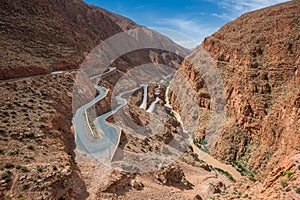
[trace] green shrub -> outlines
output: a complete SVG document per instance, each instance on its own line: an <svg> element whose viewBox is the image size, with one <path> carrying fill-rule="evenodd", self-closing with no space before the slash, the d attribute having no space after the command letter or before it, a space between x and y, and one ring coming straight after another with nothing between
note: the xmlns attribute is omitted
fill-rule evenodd
<svg viewBox="0 0 300 200"><path fill-rule="evenodd" d="M34 139L36 143L41 143L43 141L39 138L36 138Z"/></svg>
<svg viewBox="0 0 300 200"><path fill-rule="evenodd" d="M297 194L300 194L300 188L296 188L296 190L295 190Z"/></svg>
<svg viewBox="0 0 300 200"><path fill-rule="evenodd" d="M4 166L4 168L8 168L7 169L15 167L14 166L14 164L10 163L5 163Z"/></svg>
<svg viewBox="0 0 300 200"><path fill-rule="evenodd" d="M230 173L219 168L213 168L216 170L228 177L232 182L236 182L236 181Z"/></svg>
<svg viewBox="0 0 300 200"><path fill-rule="evenodd" d="M6 172L1 175L1 179L7 181L5 182L10 182L11 181L11 177L12 175L11 171L7 170L8 171L4 171Z"/></svg>
<svg viewBox="0 0 300 200"><path fill-rule="evenodd" d="M16 165L15 169L16 168L17 169L21 169L23 167L20 165Z"/></svg>
<svg viewBox="0 0 300 200"><path fill-rule="evenodd" d="M294 174L292 171L288 170L284 172L284 176L285 174L288 178L292 177L290 176Z"/></svg>
<svg viewBox="0 0 300 200"><path fill-rule="evenodd" d="M280 183L283 188L287 187L288 185L287 181L283 180L280 180Z"/></svg>
<svg viewBox="0 0 300 200"><path fill-rule="evenodd" d="M4 116L8 116L10 114L6 111L2 111L2 113Z"/></svg>
<svg viewBox="0 0 300 200"><path fill-rule="evenodd" d="M23 190L25 190L29 189L29 185L27 184L23 184L22 187Z"/></svg>
<svg viewBox="0 0 300 200"><path fill-rule="evenodd" d="M23 166L19 169L23 172L26 173L30 171L27 167Z"/></svg>
<svg viewBox="0 0 300 200"><path fill-rule="evenodd" d="M253 177L255 176L251 176L250 174L249 179L250 180L254 182L258 181Z"/></svg>
<svg viewBox="0 0 300 200"><path fill-rule="evenodd" d="M34 150L34 146L33 145L29 145L27 148L27 149L32 150Z"/></svg>
<svg viewBox="0 0 300 200"><path fill-rule="evenodd" d="M34 157L32 156L28 156L28 159L34 160Z"/></svg>

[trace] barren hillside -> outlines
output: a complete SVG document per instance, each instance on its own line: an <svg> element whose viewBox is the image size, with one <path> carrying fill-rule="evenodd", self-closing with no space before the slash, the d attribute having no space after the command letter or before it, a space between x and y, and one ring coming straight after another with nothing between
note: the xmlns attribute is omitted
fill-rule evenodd
<svg viewBox="0 0 300 200"><path fill-rule="evenodd" d="M184 62L181 72L187 77L198 93L199 104L204 112L210 112L211 106L214 102L210 97L209 92L197 66L192 64L200 54L202 46L207 51L215 61L224 81L227 101L226 107L227 111L225 125L215 148L211 150L211 154L223 161L235 165L241 172L262 185L256 197L262 197L268 199L300 197L295 191L299 185L299 159L297 164L295 157L300 154L300 109L299 105L300 95L299 87L300 83L300 2L292 1L245 14L233 21L227 24L211 36L205 39L201 47L194 51ZM200 127L197 137L198 141L204 140L207 128L207 118L202 116ZM247 196L251 197L258 189L253 189ZM292 173L288 177L286 173ZM249 193L244 189L245 194Z"/></svg>

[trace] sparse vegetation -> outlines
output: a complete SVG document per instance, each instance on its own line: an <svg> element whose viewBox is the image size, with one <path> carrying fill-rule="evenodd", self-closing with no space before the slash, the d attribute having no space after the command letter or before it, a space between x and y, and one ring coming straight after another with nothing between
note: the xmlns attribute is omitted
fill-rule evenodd
<svg viewBox="0 0 300 200"><path fill-rule="evenodd" d="M29 145L28 147L27 145L27 149L32 150L34 150L34 146L33 145Z"/></svg>
<svg viewBox="0 0 300 200"><path fill-rule="evenodd" d="M193 143L199 148L203 151L206 152L208 152L208 150L206 146L204 146L208 143L207 142L205 139L199 140L201 141L194 139L193 138Z"/></svg>
<svg viewBox="0 0 300 200"><path fill-rule="evenodd" d="M284 176L285 174L289 179L294 173L292 171L288 170L284 172Z"/></svg>
<svg viewBox="0 0 300 200"><path fill-rule="evenodd" d="M280 185L284 188L288 186L288 185L287 181L283 180L280 180Z"/></svg>
<svg viewBox="0 0 300 200"><path fill-rule="evenodd" d="M14 164L10 163L5 163L4 166L4 168L9 169L14 167Z"/></svg>
<svg viewBox="0 0 300 200"><path fill-rule="evenodd" d="M232 182L236 182L236 181L231 174L226 171L223 170L219 168L214 168L214 169L228 177Z"/></svg>
<svg viewBox="0 0 300 200"><path fill-rule="evenodd" d="M30 172L30 171L27 167L23 166L19 169L24 173Z"/></svg>
<svg viewBox="0 0 300 200"><path fill-rule="evenodd" d="M20 165L16 165L15 169L16 168L17 169L21 169L23 167Z"/></svg>
<svg viewBox="0 0 300 200"><path fill-rule="evenodd" d="M10 182L11 181L12 173L11 171L7 170L1 175L1 179L4 180L6 181L4 182Z"/></svg>
<svg viewBox="0 0 300 200"><path fill-rule="evenodd" d="M251 176L250 174L249 179L250 180L254 182L258 181L253 177L255 176Z"/></svg>
<svg viewBox="0 0 300 200"><path fill-rule="evenodd" d="M23 190L25 190L29 189L29 185L27 184L23 184L22 187Z"/></svg>
<svg viewBox="0 0 300 200"><path fill-rule="evenodd" d="M5 108L0 131L0 145L5 154L1 163L1 177L10 181L7 191L0 192L4 199L24 199L20 192L29 199L40 198L47 199L51 198L66 199L80 191L82 197L87 196L98 198L113 198L120 195L125 198L161 198L167 193L170 199L188 195L192 198L193 191L156 185L152 187L150 172L145 177L116 170L105 170L86 155L76 155L80 163L76 166L75 160L74 127L71 121L76 105L72 106L72 98L76 95L71 91L87 91L74 85L72 79L83 72L79 69L66 79L66 75L86 57L86 51L96 43L102 40L103 36L108 37L114 27L118 28L113 33L136 26L133 22L127 23L115 16L108 16L102 11L94 12L94 7L79 6L80 2L68 0L62 4L57 1L45 2L39 4L25 0L24 4L5 3L1 8L9 9L0 24L4 27L4 41L0 48L3 52L3 62L4 70L10 70L3 76L13 78L13 67L18 66L15 76L25 75L30 77L1 81L1 93L4 98L1 106L8 107L8 100L14 109ZM225 95L228 99L226 118L224 128L214 155L223 161L243 157L243 160L236 164L239 172L249 176L250 180L256 181L253 174L259 172L258 179L271 178L271 184L266 187L265 195L279 196L275 190L284 185L285 189L279 190L280 196L289 195L289 191L297 197L300 191L296 182L291 181L300 174L296 166L291 167L292 171L280 172L284 181L279 184L278 171L291 163L279 163L277 159L286 160L285 156L292 156L297 140L288 140L287 149L282 149L284 139L295 138L293 132L298 129L298 124L287 130L282 126L294 124L295 108L299 108L298 93L294 95L295 80L294 76L299 74L293 63L299 57L298 45L299 33L293 34L298 21L298 6L292 10L281 7L277 10L265 9L254 15L244 15L240 21L222 29L225 33L219 32L202 44L215 61L224 79ZM184 62L183 73L197 93L194 100L199 104L201 127L198 132L209 135L206 112L214 111L214 106L220 99L206 98L207 86L205 79L205 70L194 71L193 63ZM198 189L210 182L225 181L224 186L228 184L226 177L235 182L233 176L225 169L214 169L225 175L214 178L215 172L210 173L182 163L188 176ZM235 199L243 194L237 190L244 191L251 184L241 182L216 195L210 199ZM157 149L163 150L154 136L147 144L140 143L140 139L125 146L134 153L144 152ZM118 71L108 77L107 85L130 70L133 65L126 63L130 56L126 56L112 65L118 65ZM147 185L146 191L138 193L128 187L128 180L135 178L145 180ZM167 59L168 63L176 62L166 53L160 56L160 52L151 53L151 60L160 61ZM45 72L50 73L49 69L69 69L62 75L42 75L37 78L29 76ZM176 123L166 123L164 127L174 129L173 137L180 135L180 127L175 127ZM198 147L207 152L207 140L193 141ZM191 157L192 166L200 164L209 171L213 168ZM260 194L259 190L249 189L249 198L257 199ZM132 139L126 128L122 133L124 144ZM99 12L103 23L117 21L117 24L98 24L99 20L88 20L97 17ZM242 137L231 131L232 126L243 129ZM281 81L286 82L288 93L276 86ZM247 143L253 143L253 152L245 155ZM137 117L146 117L145 122L153 122L140 109ZM130 162L127 166L120 162L122 167L137 172L138 168L131 169ZM4 162L12 162L15 166L4 168ZM158 159L152 162L159 167L164 164ZM276 169L274 177L266 176L272 169ZM207 58L197 63L204 65L209 64ZM135 160L142 164L147 162L137 156ZM101 108L105 98L97 108L97 112L106 110ZM237 196L230 196L233 187L239 187L234 192ZM24 28L29 31L32 27L35 33L28 35ZM188 180L181 176L181 182L187 184ZM175 140L179 147L181 151L181 140ZM275 107L263 108L265 103ZM174 138L164 138L160 139L166 142ZM218 66L218 62L225 63L223 67ZM171 82L168 78L165 89ZM218 130L219 126L214 126L212 130ZM190 107L186 106L181 106L182 110ZM103 196L97 197L105 189ZM203 177L203 181L199 180L198 175ZM21 174L29 171L33 174ZM175 173L171 176L175 177L180 173ZM203 199L198 194L196 199ZM280 48L286 55L282 56ZM3 173L7 168L12 170ZM48 77L64 77L59 79ZM66 155L69 150L71 157ZM171 151L170 156L177 152ZM271 153L265 157L265 152ZM226 35L227 31L233 35ZM159 192L158 188L165 190ZM76 29L76 34L71 29ZM112 86L109 91L114 91ZM78 104L84 103L83 99ZM272 134L273 127L276 131ZM175 164L181 165L182 161ZM293 12L293 16L287 14ZM159 134L166 130L160 130ZM285 19L291 20L293 24ZM174 117L173 112L169 113ZM291 53L287 53L290 48ZM144 60L144 55L140 57Z"/></svg>
<svg viewBox="0 0 300 200"><path fill-rule="evenodd" d="M165 91L167 88L168 86L169 88L170 83L173 78L173 76L171 77L166 80L166 84L164 86Z"/></svg>
<svg viewBox="0 0 300 200"><path fill-rule="evenodd" d="M232 162L232 165L237 168L237 171L241 173L244 176L248 176L250 180L256 182L254 181L258 181L254 178L255 174L256 173L254 173L248 169L242 164L241 165L241 161L237 160L236 160Z"/></svg>

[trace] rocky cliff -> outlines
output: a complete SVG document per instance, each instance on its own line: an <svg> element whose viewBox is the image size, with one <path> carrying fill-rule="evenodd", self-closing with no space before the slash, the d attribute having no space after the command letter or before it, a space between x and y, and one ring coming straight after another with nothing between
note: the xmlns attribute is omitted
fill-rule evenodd
<svg viewBox="0 0 300 200"><path fill-rule="evenodd" d="M95 91L90 91L93 87L85 73L76 71L89 52L102 41L122 31L141 27L130 20L91 5L86 4L79 0L3 0L0 5L0 105L0 199L85 199L93 194L87 192L86 183L92 179L82 180L81 175L82 170L75 161L75 147L74 130L72 130L72 107L77 108L95 97ZM106 86L111 89L121 75L132 67L141 64L150 62L157 63L178 63L183 59L164 51L160 51L155 50L143 50L123 56L112 64L118 68L103 81L107 81ZM88 83L80 99L76 102L72 102L75 79L80 82ZM185 50L167 38L145 28L145 37L157 35L160 42L177 49ZM64 70L62 74L50 74L51 71ZM110 101L99 104L108 109ZM132 54L137 54L134 59Z"/></svg>
<svg viewBox="0 0 300 200"><path fill-rule="evenodd" d="M80 0L64 0L60 1L56 0L21 0L3 0L0 6L0 35L1 39L0 44L1 63L0 68L0 80L48 73L52 71L59 70L77 69L90 51L106 39L120 32L141 27L128 19L112 13L98 7L86 4ZM164 36L160 36L159 40L179 49L183 49ZM124 67L124 63L131 64L131 59L125 59L122 64ZM153 57L150 52L146 52L150 59Z"/></svg>
<svg viewBox="0 0 300 200"><path fill-rule="evenodd" d="M300 195L295 193L296 186L299 182L299 170L293 157L300 153L300 71L300 1L292 1L245 14L221 28L218 32L207 38L184 62L181 72L186 77L197 92L198 103L203 113L212 111L211 105L215 103L211 97L201 73L201 69L194 63L192 58L201 56L201 49L204 48L210 54L223 78L227 100L226 107L227 112L225 125L216 145L210 153L219 159L237 166L243 174L252 176L265 184L260 192L269 193L264 198L288 197L284 195ZM209 118L201 117L199 131L195 137L199 140L204 139ZM284 180L289 185L288 189L284 186L280 186L281 179L286 178L284 174L286 170L292 170L293 179ZM286 194L282 195L277 189L270 190L276 184ZM173 97L175 106L177 99Z"/></svg>

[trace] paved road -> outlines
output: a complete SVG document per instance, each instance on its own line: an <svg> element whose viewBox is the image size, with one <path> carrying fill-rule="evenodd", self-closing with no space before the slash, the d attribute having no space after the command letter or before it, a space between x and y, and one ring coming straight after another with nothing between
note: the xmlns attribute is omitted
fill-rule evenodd
<svg viewBox="0 0 300 200"><path fill-rule="evenodd" d="M118 106L114 108L110 111L100 116L94 121L97 131L100 135L100 139L97 139L90 134L86 134L90 132L86 121L84 111L92 106L106 96L108 92L105 88L95 85L95 88L99 91L99 95L94 99L77 110L73 120L75 127L76 134L75 139L76 144L78 149L92 156L101 162L109 164L114 154L117 147L118 147L121 130L120 128L111 124L106 121L107 118L115 113L127 104L127 100L121 97L126 93L130 93L142 87L144 90L143 101L140 108L146 109L147 103L147 89L148 85L142 85L129 91L124 92L119 94L116 98ZM195 146L191 139L191 144L193 148L195 153L198 154L199 158L204 161L211 166L216 167L228 172L237 180L241 179L241 174L233 167L229 165L226 165L215 159ZM155 105L159 100L158 96L154 102L153 101L146 112L153 112ZM184 131L185 131L180 115L174 111L175 116L182 126ZM172 108L173 107L169 104L169 100L167 97L166 100L167 104L165 106ZM104 74L100 74L89 79L94 79ZM116 69L111 67L108 73ZM166 91L167 95L169 91L169 86Z"/></svg>
<svg viewBox="0 0 300 200"><path fill-rule="evenodd" d="M52 74L62 74L64 72L62 71L56 71L54 72L50 73Z"/></svg>
<svg viewBox="0 0 300 200"><path fill-rule="evenodd" d="M99 94L97 97L77 110L73 119L73 123L75 128L76 135L75 133L75 142L78 149L84 152L92 155L97 157L97 153L100 151L104 153L101 157L103 159L100 161L105 161L109 159L110 152L110 148L107 148L105 138L101 138L101 140L97 140L91 135L93 134L86 134L90 132L90 131L88 127L84 112L87 109L102 99L107 95L107 91L106 90L102 88L98 88ZM101 144L98 143L101 142Z"/></svg>
<svg viewBox="0 0 300 200"><path fill-rule="evenodd" d="M99 95L94 99L77 110L74 117L73 121L76 133L75 138L76 145L78 149L92 156L101 162L109 164L114 154L117 147L118 147L121 129L107 122L106 119L115 113L127 104L127 100L121 97L126 93L130 93L142 87L143 87L145 92L147 89L148 85L142 85L129 91L124 92L119 94L116 98L118 106L114 108L110 111L98 117L94 122L98 135L99 133L100 138L93 137L91 131L88 127L87 121L84 114L87 109L102 99L105 98L108 92L105 88L95 85L93 86L99 91ZM110 68L110 70L102 74L97 75L90 78L90 79L94 79L104 74L115 70L115 68ZM147 102L147 96L146 99Z"/></svg>
<svg viewBox="0 0 300 200"><path fill-rule="evenodd" d="M148 85L143 85L144 90L143 91L143 99L142 103L139 107L146 110L147 108L147 91Z"/></svg>
<svg viewBox="0 0 300 200"><path fill-rule="evenodd" d="M160 99L158 98L160 97L156 97L154 101L152 102L147 110L147 112L152 113L155 107L156 103L158 103Z"/></svg>
<svg viewBox="0 0 300 200"><path fill-rule="evenodd" d="M108 73L113 71L117 68L113 67L109 67L108 71L107 72L96 75L95 75L91 77L90 76L90 80L94 79Z"/></svg>

